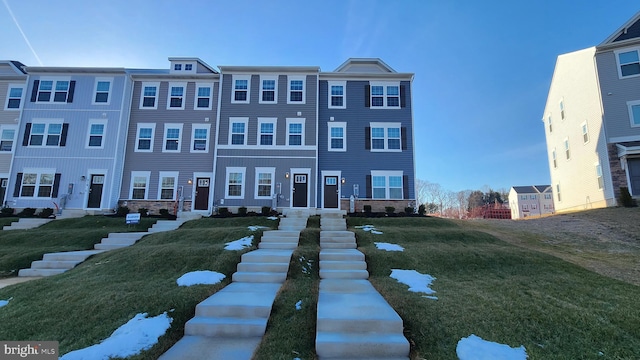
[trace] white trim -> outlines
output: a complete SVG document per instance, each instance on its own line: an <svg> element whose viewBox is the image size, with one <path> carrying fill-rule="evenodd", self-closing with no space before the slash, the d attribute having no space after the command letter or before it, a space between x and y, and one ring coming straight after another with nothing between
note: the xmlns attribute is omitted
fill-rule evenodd
<svg viewBox="0 0 640 360"><path fill-rule="evenodd" d="M88 123L86 136L85 149L104 149L105 145L107 125L108 121L103 119L89 119ZM100 146L90 146L90 139L92 135L91 132L92 125L103 125L103 130L101 135L101 142Z"/></svg>
<svg viewBox="0 0 640 360"><path fill-rule="evenodd" d="M214 83L209 83L197 82L195 83L194 102L194 110L212 110L213 95ZM209 88L210 93L208 98L209 102L209 106L207 107L198 107L198 102L200 98L206 98L206 97L198 95L199 89L200 88Z"/></svg>
<svg viewBox="0 0 640 360"><path fill-rule="evenodd" d="M277 104L278 100L278 80L279 76L277 75L260 75L259 80L259 88L260 86L259 95L259 104ZM266 80L272 80L275 82L275 86L273 90L274 92L274 100L272 101L264 101L263 98L263 91L265 91L263 88L263 81L265 81ZM268 90L266 91L270 91L272 90Z"/></svg>
<svg viewBox="0 0 640 360"><path fill-rule="evenodd" d="M369 81L370 88L369 95L370 99L369 106L370 109L401 109L401 98L400 89L401 85L400 81ZM373 88L374 86L383 88L383 95L378 95L375 97L383 97L383 106L373 106ZM388 101L389 97L397 97L394 95L388 95L388 87L392 87L391 86L398 87L398 106L389 106Z"/></svg>
<svg viewBox="0 0 640 360"><path fill-rule="evenodd" d="M370 152L402 152L403 143L402 142L402 124L398 122L372 122L369 124L370 128ZM374 136L373 135L373 128L383 128L384 134L383 138L384 142L384 147L381 149L375 149L373 145ZM389 136L389 128L398 129L399 133L399 139L400 145L398 149L389 149L389 140L391 139Z"/></svg>
<svg viewBox="0 0 640 360"><path fill-rule="evenodd" d="M54 190L56 169L54 168L23 168L21 181L20 184L15 184L19 186L19 194L18 198L27 199L52 199L52 195ZM36 176L34 185L34 191L33 196L22 196L24 181L25 179L24 174L35 174ZM40 185L41 176L46 174L47 175L52 175L51 184L51 191L48 196L43 196L45 197L38 196L41 183Z"/></svg>
<svg viewBox="0 0 640 360"><path fill-rule="evenodd" d="M146 200L148 199L150 183L150 176L151 172L149 171L131 171L130 187L129 192L129 199L134 200ZM143 199L134 199L133 196L134 185L134 181L136 177L145 177L146 179L144 196Z"/></svg>
<svg viewBox="0 0 640 360"><path fill-rule="evenodd" d="M275 167L256 167L255 170L254 196L254 199L272 199L274 193L275 187ZM264 174L262 173L267 173L271 175L271 182L270 187L271 185L270 194L267 196L258 196L259 190L259 174Z"/></svg>
<svg viewBox="0 0 640 360"><path fill-rule="evenodd" d="M305 145L305 127L306 119L302 118L287 118L286 121L286 146L289 147L294 147L298 148ZM296 134L290 134L290 125L292 124L300 124L302 125L301 134L301 144L299 145L290 145L290 135L298 135Z"/></svg>
<svg viewBox="0 0 640 360"><path fill-rule="evenodd" d="M62 139L62 135L64 128L64 119L38 119L34 118L31 123L31 127L29 132L29 136L28 145L30 147L60 147L60 143ZM42 134L38 133L37 135L42 135L42 143L39 145L35 145L31 144L31 138L33 135L33 124L44 124L45 126L44 132ZM58 136L58 141L56 145L47 145L48 138L49 134L49 127L53 124L60 125L60 133L56 136Z"/></svg>
<svg viewBox="0 0 640 360"><path fill-rule="evenodd" d="M134 152L153 152L154 147L154 143L156 123L138 123L137 126L135 143ZM150 146L149 149L139 149L140 131L140 130L144 128L151 128Z"/></svg>
<svg viewBox="0 0 640 360"><path fill-rule="evenodd" d="M273 150L287 150L294 151L309 150L309 151L318 149L313 145L297 146L275 145L276 146L247 145L243 146L239 145L219 145L215 148L221 150L236 149L240 148L250 150L266 150L264 149ZM220 155L217 157L230 157L230 155ZM247 155L243 155L239 157L244 157ZM285 157L290 159L290 156Z"/></svg>
<svg viewBox="0 0 640 360"><path fill-rule="evenodd" d="M140 94L139 109L157 109L158 107L158 103L160 88L160 82L142 82L141 85L140 90ZM154 106L143 106L145 97L144 95L145 87L155 87L154 104Z"/></svg>
<svg viewBox="0 0 640 360"><path fill-rule="evenodd" d="M6 98L5 103L4 110L9 111L20 111L22 108L25 100L26 86L25 84L17 84L9 83L7 86ZM19 105L17 108L10 108L8 107L10 98L11 99L17 99L17 97L12 97L10 96L12 88L13 89L19 89L17 88L21 89L21 95L19 99L20 100ZM1 198L0 201L2 200Z"/></svg>
<svg viewBox="0 0 640 360"><path fill-rule="evenodd" d="M251 75L244 75L232 74L231 93L231 100L230 98L232 104L249 104L251 96ZM247 90L243 89L237 90L236 87L236 80L247 80ZM246 100L235 100L235 91L246 91L247 95L246 96Z"/></svg>
<svg viewBox="0 0 640 360"><path fill-rule="evenodd" d="M328 136L327 151L334 152L347 152L347 122L327 122L328 130L327 132ZM343 132L342 141L343 139L343 147L334 149L332 147L332 136L331 132L332 128L342 128Z"/></svg>
<svg viewBox="0 0 640 360"><path fill-rule="evenodd" d="M62 104L66 103L69 95L69 91L71 87L71 76L65 76L63 77L43 77L39 78L38 89L36 89L36 98L35 103L45 103ZM69 83L66 92L67 94L64 101L54 101L56 91L57 83L61 81L65 81ZM48 101L39 101L40 89L40 85L41 87L43 81L52 81L52 89L46 92L50 92L50 97Z"/></svg>
<svg viewBox="0 0 640 360"><path fill-rule="evenodd" d="M563 97L562 96L558 104L560 111L560 115L561 121L564 121L566 118L566 111Z"/></svg>
<svg viewBox="0 0 640 360"><path fill-rule="evenodd" d="M404 189L404 174L402 170L371 170L371 177L372 175L371 184L371 195L372 199L397 200L401 200L405 198ZM385 177L385 198L376 198L374 195L374 177ZM389 178L391 177L400 177L401 181L400 192L401 190L401 197L397 198L390 198L390 190L391 188Z"/></svg>
<svg viewBox="0 0 640 360"><path fill-rule="evenodd" d="M563 141L563 146L565 154L565 160L567 160L567 161L571 159L571 151L568 137L565 137Z"/></svg>
<svg viewBox="0 0 640 360"><path fill-rule="evenodd" d="M96 77L94 84L94 88L92 100L92 105L110 105L111 97L112 99L113 89L113 84L114 78L112 77ZM98 86L99 82L108 82L109 84L109 88L107 92L107 101L105 102L96 102L96 97L98 93ZM103 91L100 92L103 93Z"/></svg>
<svg viewBox="0 0 640 360"><path fill-rule="evenodd" d="M338 198L338 205L337 209L340 210L341 208L342 191L342 187L341 178L342 178L341 171L327 171L323 170L321 173L321 179L322 183L321 190L321 208L325 209L325 202L324 204L325 196L325 177L330 176L337 176ZM335 208L330 208L333 209Z"/></svg>
<svg viewBox="0 0 640 360"><path fill-rule="evenodd" d="M100 205L98 208L88 208L88 202L90 186L91 186L92 175L103 175L105 183L107 182L108 174L108 169L87 169L85 185L85 194L83 197L83 210L92 209L101 209L106 196L105 197L106 190L109 188L103 184L103 191L101 196Z"/></svg>
<svg viewBox="0 0 640 360"><path fill-rule="evenodd" d="M627 142L640 141L640 135L631 135L633 136L613 137L609 138L609 143L616 143Z"/></svg>
<svg viewBox="0 0 640 360"><path fill-rule="evenodd" d="M622 53L626 53L635 51L638 56L640 61L640 48L636 47L629 47L631 48L626 48L613 51L616 62L617 71L619 80L620 79L625 79L632 78L640 76L640 73L626 76L623 76L620 62L619 55Z"/></svg>
<svg viewBox="0 0 640 360"><path fill-rule="evenodd" d="M347 96L346 91L347 87L346 85L347 81L327 81L327 90L328 100L327 98L328 104L328 108L331 109L345 109L346 107L346 102ZM343 103L342 106L333 106L332 103L332 86L342 86L342 99Z"/></svg>
<svg viewBox="0 0 640 360"><path fill-rule="evenodd" d="M257 137L256 142L257 146L263 147L267 147L271 148L276 146L277 130L277 118L273 117L257 117L258 124L257 129ZM272 138L272 145L261 145L261 136L262 135L261 128L262 124L272 123L273 127Z"/></svg>
<svg viewBox="0 0 640 360"><path fill-rule="evenodd" d="M306 90L307 86L306 81L306 75L287 75L287 104L306 104ZM291 95L292 91L296 91L297 92L301 90L292 90L291 88L291 82L300 80L302 81L302 101L291 101Z"/></svg>
<svg viewBox="0 0 640 360"><path fill-rule="evenodd" d="M166 110L184 110L185 108L187 84L186 82L169 82L167 92L167 99ZM180 99L181 106L177 107L171 107L171 99L173 98ZM180 95L172 96L172 88L182 88L182 94Z"/></svg>
<svg viewBox="0 0 640 360"><path fill-rule="evenodd" d="M209 151L210 138L211 128L211 124L192 124L191 140L190 147L190 153L208 153ZM207 131L206 138L206 142L205 149L203 150L195 150L194 148L195 140L195 131L198 129L204 129Z"/></svg>
<svg viewBox="0 0 640 360"><path fill-rule="evenodd" d="M157 200L176 200L178 184L179 175L179 171L159 171L158 183ZM161 196L163 187L162 186L162 178L174 178L174 183L172 191L172 199L162 199Z"/></svg>
<svg viewBox="0 0 640 360"><path fill-rule="evenodd" d="M246 185L246 167L227 167L226 169L225 188L224 192L225 196L225 199L244 199ZM238 173L242 174L242 177L240 185L241 187L241 195L229 195L229 175L232 173Z"/></svg>
<svg viewBox="0 0 640 360"><path fill-rule="evenodd" d="M290 208L308 209L311 206L310 201L311 197L310 196L312 189L311 168L290 168L289 189ZM307 207L294 207L293 202L294 174L307 174Z"/></svg>
<svg viewBox="0 0 640 360"><path fill-rule="evenodd" d="M228 140L228 145L236 147L241 146L246 146L248 143L248 123L249 117L229 117ZM233 123L240 123L244 124L243 140L243 144L232 144L232 138L234 134L233 131ZM241 133L236 133L239 134Z"/></svg>
<svg viewBox="0 0 640 360"><path fill-rule="evenodd" d="M630 124L631 127L640 127L640 117L637 122L637 124L635 120L634 122L633 110L632 110L634 106L636 106L640 107L640 100L636 100L632 101L627 101L628 112L629 116Z"/></svg>
<svg viewBox="0 0 640 360"><path fill-rule="evenodd" d="M162 153L179 153L181 152L183 133L183 123L165 123L164 126L163 134ZM177 150L171 150L167 149L168 134L166 133L171 129L178 129L179 131L177 142Z"/></svg>
<svg viewBox="0 0 640 360"><path fill-rule="evenodd" d="M19 130L19 129L18 125L6 125L6 124L0 126L0 143L1 145L3 132L6 130L13 130L14 132L13 136L11 149L8 151L0 151L0 154L9 154L14 152L16 147L16 141ZM1 202L3 200L1 199L0 199Z"/></svg>
<svg viewBox="0 0 640 360"><path fill-rule="evenodd" d="M585 145L589 143L590 141L590 137L588 125L587 121L585 120L584 122L580 124L581 133L583 142L583 145ZM585 134L586 136L586 141L585 138Z"/></svg>
<svg viewBox="0 0 640 360"><path fill-rule="evenodd" d="M191 188L191 193L190 197L186 197L184 198L192 200L191 212L202 214L211 214L212 206L214 199L213 183L214 179L214 174L211 172L194 172L191 177L193 182L190 186ZM197 178L205 178L209 179L209 196L207 200L207 209L203 210L196 210L195 205L197 182Z"/></svg>

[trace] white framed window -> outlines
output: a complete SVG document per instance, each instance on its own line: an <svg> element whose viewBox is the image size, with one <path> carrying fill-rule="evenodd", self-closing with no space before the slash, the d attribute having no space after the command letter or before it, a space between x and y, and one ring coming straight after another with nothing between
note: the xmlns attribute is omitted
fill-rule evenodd
<svg viewBox="0 0 640 360"><path fill-rule="evenodd" d="M521 195L520 198L522 200L527 200L527 195Z"/></svg>
<svg viewBox="0 0 640 360"><path fill-rule="evenodd" d="M184 100L186 88L186 83L170 82L168 86L167 103L167 109L183 110L185 105L185 101Z"/></svg>
<svg viewBox="0 0 640 360"><path fill-rule="evenodd" d="M400 98L400 82L370 82L370 108L398 109L401 107Z"/></svg>
<svg viewBox="0 0 640 360"><path fill-rule="evenodd" d="M193 64L191 63L187 63L186 65L185 63L184 70L187 71L193 71Z"/></svg>
<svg viewBox="0 0 640 360"><path fill-rule="evenodd" d="M181 152L181 143L183 124L181 123L166 123L164 127L163 152Z"/></svg>
<svg viewBox="0 0 640 360"><path fill-rule="evenodd" d="M640 100L635 100L637 101L631 101L627 102L628 109L631 127L640 127Z"/></svg>
<svg viewBox="0 0 640 360"><path fill-rule="evenodd" d="M552 118L550 114L548 117L548 127L550 134L553 130L552 121Z"/></svg>
<svg viewBox="0 0 640 360"><path fill-rule="evenodd" d="M556 151L555 147L552 151L552 155L553 167L556 168L557 168L557 158Z"/></svg>
<svg viewBox="0 0 640 360"><path fill-rule="evenodd" d="M346 151L347 144L346 133L347 122L328 122L328 151Z"/></svg>
<svg viewBox="0 0 640 360"><path fill-rule="evenodd" d="M210 124L192 124L192 140L190 148L190 152L195 153L201 153L199 152L208 153L209 149Z"/></svg>
<svg viewBox="0 0 640 360"><path fill-rule="evenodd" d="M244 197L246 168L244 167L226 167L226 187L225 198L232 199L243 199Z"/></svg>
<svg viewBox="0 0 640 360"><path fill-rule="evenodd" d="M306 76L302 75L303 76L288 76L287 79L288 86L287 103L290 104L305 104L306 94L306 88L305 84L306 80Z"/></svg>
<svg viewBox="0 0 640 360"><path fill-rule="evenodd" d="M565 118L565 112L564 101L562 98L559 103L560 112L561 120L564 120Z"/></svg>
<svg viewBox="0 0 640 360"><path fill-rule="evenodd" d="M110 97L113 82L113 78L96 78L94 89L94 95L92 99L92 105L110 105L111 95Z"/></svg>
<svg viewBox="0 0 640 360"><path fill-rule="evenodd" d="M65 145L66 138L66 134L62 134L66 124L62 124L62 120L34 120L34 122L30 124L28 139L28 146L51 146L56 147Z"/></svg>
<svg viewBox="0 0 640 360"><path fill-rule="evenodd" d="M231 103L250 103L250 89L251 75L232 75L232 82Z"/></svg>
<svg viewBox="0 0 640 360"><path fill-rule="evenodd" d="M536 200L536 195L532 194L529 196L530 201L531 200Z"/></svg>
<svg viewBox="0 0 640 360"><path fill-rule="evenodd" d="M255 170L256 177L255 180L255 199L271 199L273 195L274 191L275 167L256 167Z"/></svg>
<svg viewBox="0 0 640 360"><path fill-rule="evenodd" d="M139 109L157 109L158 101L159 88L160 84L159 82L143 82L141 85L141 91L140 102Z"/></svg>
<svg viewBox="0 0 640 360"><path fill-rule="evenodd" d="M179 172L159 172L158 193L158 200L172 200L176 199L176 194Z"/></svg>
<svg viewBox="0 0 640 360"><path fill-rule="evenodd" d="M84 148L91 149L104 149L104 139L106 128L107 120L89 120L87 134L87 141Z"/></svg>
<svg viewBox="0 0 640 360"><path fill-rule="evenodd" d="M177 63L175 64L174 65L174 71L181 71L182 69L182 64L178 63Z"/></svg>
<svg viewBox="0 0 640 360"><path fill-rule="evenodd" d="M18 129L18 125L4 125L0 127L0 152L13 152L14 148L15 140Z"/></svg>
<svg viewBox="0 0 640 360"><path fill-rule="evenodd" d="M72 82L70 78L50 79L42 78L44 79L39 80L36 99L37 102L71 102L72 94L71 95Z"/></svg>
<svg viewBox="0 0 640 360"><path fill-rule="evenodd" d="M587 144L589 141L589 135L587 122L586 121L581 124L581 129L583 141L583 144Z"/></svg>
<svg viewBox="0 0 640 360"><path fill-rule="evenodd" d="M558 182L556 185L556 194L558 201L561 201L561 198L560 185Z"/></svg>
<svg viewBox="0 0 640 360"><path fill-rule="evenodd" d="M596 163L595 166L597 181L598 185L598 189L602 190L603 188L604 190L604 180L603 176L602 167L599 163Z"/></svg>
<svg viewBox="0 0 640 360"><path fill-rule="evenodd" d="M403 171L377 171L371 170L371 177L372 199L403 199Z"/></svg>
<svg viewBox="0 0 640 360"><path fill-rule="evenodd" d="M286 119L287 132L286 139L286 146L301 146L305 144L304 134L305 132L304 126L305 124L305 120L296 118L297 119Z"/></svg>
<svg viewBox="0 0 640 360"><path fill-rule="evenodd" d="M29 169L24 172L21 179L19 197L40 198L50 198L55 195L54 188L56 185L56 177L55 170L51 169Z"/></svg>
<svg viewBox="0 0 640 360"><path fill-rule="evenodd" d="M618 67L618 72L619 78L623 78L634 77L640 75L640 60L639 53L638 49L626 49L624 50L614 51Z"/></svg>
<svg viewBox="0 0 640 360"><path fill-rule="evenodd" d="M152 152L154 143L155 131L156 123L137 123L137 131L135 152Z"/></svg>
<svg viewBox="0 0 640 360"><path fill-rule="evenodd" d="M247 145L248 118L237 118L231 117L229 123L229 145Z"/></svg>
<svg viewBox="0 0 640 360"><path fill-rule="evenodd" d="M264 104L277 104L277 96L278 98L277 90L278 76L266 76L260 75L260 94L259 103Z"/></svg>
<svg viewBox="0 0 640 360"><path fill-rule="evenodd" d="M544 199L549 200L551 200L552 199L552 195L550 194L545 194L544 197Z"/></svg>
<svg viewBox="0 0 640 360"><path fill-rule="evenodd" d="M372 152L388 151L391 152L402 152L402 130L399 123L370 123L370 148Z"/></svg>
<svg viewBox="0 0 640 360"><path fill-rule="evenodd" d="M213 94L213 84L207 83L196 83L196 98L194 102L194 110L212 110Z"/></svg>
<svg viewBox="0 0 640 360"><path fill-rule="evenodd" d="M8 86L7 97L4 109L7 110L20 110L23 102L23 98L25 90L25 85L21 84L9 84Z"/></svg>
<svg viewBox="0 0 640 360"><path fill-rule="evenodd" d="M272 146L276 145L276 140L275 138L276 134L277 118L258 118L258 138L256 143L261 146Z"/></svg>
<svg viewBox="0 0 640 360"><path fill-rule="evenodd" d="M568 138L565 138L564 141L564 146L566 159L569 160L570 158L570 149L569 142Z"/></svg>
<svg viewBox="0 0 640 360"><path fill-rule="evenodd" d="M341 109L346 109L346 81L328 81L328 108Z"/></svg>
<svg viewBox="0 0 640 360"><path fill-rule="evenodd" d="M148 189L149 185L150 171L132 171L131 174L130 194L130 199L148 199Z"/></svg>

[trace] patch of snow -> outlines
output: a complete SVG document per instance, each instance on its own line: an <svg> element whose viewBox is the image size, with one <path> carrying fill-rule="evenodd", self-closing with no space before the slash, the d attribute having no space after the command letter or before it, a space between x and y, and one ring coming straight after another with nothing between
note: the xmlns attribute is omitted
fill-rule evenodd
<svg viewBox="0 0 640 360"><path fill-rule="evenodd" d="M210 285L218 283L224 279L225 275L217 272L202 270L204 271L195 271L187 273L178 278L177 281L178 286L189 286L201 284L205 284Z"/></svg>
<svg viewBox="0 0 640 360"><path fill-rule="evenodd" d="M512 348L507 345L497 343L484 340L473 334L466 338L463 338L458 342L456 350L457 355L460 360L527 360L527 355L524 346L521 346L517 348Z"/></svg>
<svg viewBox="0 0 640 360"><path fill-rule="evenodd" d="M269 220L278 220L278 217L272 216L266 218Z"/></svg>
<svg viewBox="0 0 640 360"><path fill-rule="evenodd" d="M252 242L255 236L251 235L225 244L226 245L224 249L227 250L241 250L252 245Z"/></svg>
<svg viewBox="0 0 640 360"><path fill-rule="evenodd" d="M435 291L429 287L436 278L435 278L428 274L422 274L414 270L408 270L392 269L391 277L404 284L409 286L409 291L416 292L421 292L430 295L435 294Z"/></svg>
<svg viewBox="0 0 640 360"><path fill-rule="evenodd" d="M375 230L375 227L372 225L363 225L361 226L355 226L355 228L362 229L364 231L368 231Z"/></svg>
<svg viewBox="0 0 640 360"><path fill-rule="evenodd" d="M147 313L138 314L126 323L114 331L111 336L100 343L86 348L73 351L66 354L59 359L62 360L107 360L111 358L124 358L138 354L144 350L149 350L170 327L173 320L166 312L155 317L147 318Z"/></svg>
<svg viewBox="0 0 640 360"><path fill-rule="evenodd" d="M12 297L6 300L0 300L0 307L6 306L9 302L10 301L14 298Z"/></svg>
<svg viewBox="0 0 640 360"><path fill-rule="evenodd" d="M379 242L374 242L374 243L378 249L382 250L391 251L402 251L405 249L404 248L396 244L387 243Z"/></svg>
<svg viewBox="0 0 640 360"><path fill-rule="evenodd" d="M302 302L302 300L300 300L295 304L296 310L301 310Z"/></svg>
<svg viewBox="0 0 640 360"><path fill-rule="evenodd" d="M425 298L433 300L438 300L438 297L434 296L422 296Z"/></svg>
<svg viewBox="0 0 640 360"><path fill-rule="evenodd" d="M269 229L269 227L263 226L248 226L248 229L251 231L256 231L262 229Z"/></svg>
<svg viewBox="0 0 640 360"><path fill-rule="evenodd" d="M372 229L370 232L373 234L380 235L378 234L383 234L383 232Z"/></svg>

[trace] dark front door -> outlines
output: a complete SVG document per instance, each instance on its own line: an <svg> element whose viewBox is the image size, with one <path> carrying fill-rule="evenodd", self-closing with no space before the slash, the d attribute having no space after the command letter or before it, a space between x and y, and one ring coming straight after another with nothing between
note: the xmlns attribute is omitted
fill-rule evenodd
<svg viewBox="0 0 640 360"><path fill-rule="evenodd" d="M7 186L8 180L7 178L1 178L0 181L0 204L4 204Z"/></svg>
<svg viewBox="0 0 640 360"><path fill-rule="evenodd" d="M338 208L338 176L325 176L324 181L324 208Z"/></svg>
<svg viewBox="0 0 640 360"><path fill-rule="evenodd" d="M87 208L101 208L101 199L102 195L105 176L102 174L91 174L91 180L88 197Z"/></svg>
<svg viewBox="0 0 640 360"><path fill-rule="evenodd" d="M628 159L627 162L628 167L631 186L630 193L634 196L640 196L640 158L635 159Z"/></svg>
<svg viewBox="0 0 640 360"><path fill-rule="evenodd" d="M308 177L306 174L293 174L294 181L293 188L293 207L307 207L307 191L308 187L307 183Z"/></svg>
<svg viewBox="0 0 640 360"><path fill-rule="evenodd" d="M196 189L194 209L197 210L208 210L208 203L210 187L210 178L196 178Z"/></svg>

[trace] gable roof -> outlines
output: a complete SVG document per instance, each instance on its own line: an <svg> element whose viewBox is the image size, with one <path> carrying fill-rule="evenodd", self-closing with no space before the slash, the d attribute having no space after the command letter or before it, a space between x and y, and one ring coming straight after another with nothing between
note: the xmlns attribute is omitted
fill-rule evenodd
<svg viewBox="0 0 640 360"><path fill-rule="evenodd" d="M200 59L196 57L169 57L168 60L171 61L195 61L213 73L218 74L218 71Z"/></svg>
<svg viewBox="0 0 640 360"><path fill-rule="evenodd" d="M634 40L640 40L640 11L631 18L600 44L599 47L603 46L616 44L630 42Z"/></svg>
<svg viewBox="0 0 640 360"><path fill-rule="evenodd" d="M516 193L521 194L529 194L548 193L552 192L551 186L549 185L536 185L532 186L513 186L512 188Z"/></svg>
<svg viewBox="0 0 640 360"><path fill-rule="evenodd" d="M371 73L395 73L397 72L388 65L378 58L350 58L341 65L333 72L338 72L345 73L343 72L358 73L364 72Z"/></svg>
<svg viewBox="0 0 640 360"><path fill-rule="evenodd" d="M8 60L0 60L0 76L5 80L11 80L26 79L26 73L24 69L25 65L18 61Z"/></svg>

